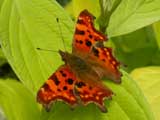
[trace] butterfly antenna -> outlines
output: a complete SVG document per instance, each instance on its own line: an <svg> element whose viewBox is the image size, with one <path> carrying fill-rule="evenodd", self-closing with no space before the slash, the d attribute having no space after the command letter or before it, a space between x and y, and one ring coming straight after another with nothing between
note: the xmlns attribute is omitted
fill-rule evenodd
<svg viewBox="0 0 160 120"><path fill-rule="evenodd" d="M58 51L51 50L49 49L37 48L37 50L46 51L54 52L58 53Z"/></svg>
<svg viewBox="0 0 160 120"><path fill-rule="evenodd" d="M62 30L60 25L59 22L59 18L56 18L57 23L58 23L60 34L62 38L63 45L66 52L66 48L64 39L62 34Z"/></svg>

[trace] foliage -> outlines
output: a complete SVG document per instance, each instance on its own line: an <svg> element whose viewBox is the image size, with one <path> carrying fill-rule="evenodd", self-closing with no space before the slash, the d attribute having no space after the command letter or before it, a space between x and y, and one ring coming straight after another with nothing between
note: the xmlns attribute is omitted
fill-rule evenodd
<svg viewBox="0 0 160 120"><path fill-rule="evenodd" d="M160 67L151 66L149 67L139 68L134 70L131 74L132 77L137 81L138 85L142 88L143 92L147 98L149 102L156 117L156 120L159 120L160 119L160 115L159 113L160 109L159 105L160 107L160 96L158 92L156 91L159 91L160 85Z"/></svg>
<svg viewBox="0 0 160 120"><path fill-rule="evenodd" d="M4 56L1 48L0 49L0 58L1 62L0 60L0 66L4 65L6 62L7 64L7 62Z"/></svg>
<svg viewBox="0 0 160 120"><path fill-rule="evenodd" d="M94 0L94 2L90 0L86 0L85 7L83 1L79 0L73 0L66 6L67 2L62 2L66 10L66 12L56 1L46 0L0 0L0 41L2 48L2 50L7 60L18 77L20 82L16 81L11 78L5 79L1 77L0 84L0 105L3 109L8 120L50 120L56 119L58 120L62 119L75 120L81 119L88 120L96 119L94 120L103 120L107 119L112 120L154 120L154 117L150 108L142 92L135 82L123 69L122 85L116 85L108 80L104 80L107 85L114 91L115 95L111 101L107 100L105 102L109 112L105 114L100 112L92 103L86 107L79 106L72 112L67 105L61 103L56 103L50 113L45 112L43 108L36 103L36 93L39 88L48 77L48 76L52 74L62 62L57 52L40 51L35 48L42 48L57 51L60 49L65 50L64 45L67 51L71 51L71 44L74 31L74 23L68 13L72 13L72 18L75 18L79 12L85 8L92 12L98 19L95 26L100 26L101 31L106 32L111 39L111 45L115 50L116 55L123 63L128 65L127 71L130 71L137 67L151 65L155 64L159 65L160 56L159 53L159 45L160 41L158 33L159 29L158 24L154 24L154 27L150 26L143 28L144 26L149 25L159 20L160 6L159 7L160 1L156 0L152 1L140 0L135 1L129 0ZM139 86L143 88L146 84ZM62 42L62 37L65 42Z"/></svg>
<svg viewBox="0 0 160 120"><path fill-rule="evenodd" d="M121 61L125 64L127 65L126 70L129 71L133 70L135 68L143 66L146 66L150 64L157 64L152 62L157 55L154 53L158 52L158 48L159 49L157 44L153 30L151 26L149 26L144 28L143 28L129 34L116 37L112 38L112 42L114 43L115 47L115 53L116 55L119 59ZM158 62L157 63L158 65Z"/></svg>
<svg viewBox="0 0 160 120"><path fill-rule="evenodd" d="M132 0L126 1L128 0L122 0L122 1L119 6L118 6L116 10L112 15L110 19L110 22L108 28L108 34L111 36L116 36L124 34L131 32L148 25L153 23L159 20L160 18L159 13L160 15L160 6L159 8L160 1L158 0L137 0L136 2Z"/></svg>
<svg viewBox="0 0 160 120"><path fill-rule="evenodd" d="M12 120L38 120L40 116L40 110L37 105L34 96L32 92L25 88L25 86L20 83L16 81L11 79L6 79L8 80L0 80L0 104L2 107L4 111L6 116L7 116L7 119Z"/></svg>
<svg viewBox="0 0 160 120"><path fill-rule="evenodd" d="M87 120L102 120L106 119L117 120L117 119L122 120L127 120L131 119L136 120L153 120L153 117L150 110L149 109L145 99L142 94L138 87L134 82L128 75L128 74L122 71L124 75L122 79L123 79L123 81L121 85L115 85L114 83L106 81L105 83L112 88L115 94L112 101L107 101L105 102L107 107L108 107L108 113L106 114L100 112L98 108L97 108L92 104L86 107L80 107L82 106L76 107L74 111L70 109L69 109L68 105L63 104L61 103L55 104L53 109L51 112L47 113L43 111L40 111L37 104L35 100L35 96L32 91L28 90L24 85L10 79L4 80L0 80L0 88L1 86L0 93L1 93L0 98L0 104L2 107L6 115L9 120L42 120L52 120L56 119L59 120L63 120L64 118L67 120L75 120L73 119L80 120L82 119ZM131 107L126 107L128 106L133 106Z"/></svg>

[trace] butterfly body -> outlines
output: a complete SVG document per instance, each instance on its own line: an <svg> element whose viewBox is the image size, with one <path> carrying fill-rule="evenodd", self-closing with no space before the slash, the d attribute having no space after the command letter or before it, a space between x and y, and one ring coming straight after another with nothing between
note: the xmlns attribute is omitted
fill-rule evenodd
<svg viewBox="0 0 160 120"><path fill-rule="evenodd" d="M77 56L73 54L67 53L69 52L64 52L60 50L59 52L63 61L64 61L66 65L67 63L70 67L71 68L75 71L79 72L78 71L84 72L83 71L85 72L88 68L89 70L89 67L84 60Z"/></svg>
<svg viewBox="0 0 160 120"><path fill-rule="evenodd" d="M65 65L61 65L49 78L40 89L37 94L37 101L42 104L45 108L49 109L52 103L58 100L64 101L73 107L79 105L87 105L90 103L95 103L99 107L102 112L107 112L106 108L104 104L104 98L110 99L114 93L108 87L104 85L101 79L105 77L112 80L116 83L120 83L121 79L121 74L118 69L119 63L113 56L111 49L104 46L102 42L107 40L107 37L95 29L93 23L94 18L87 10L83 10L80 14L78 18L76 28L72 45L72 53L66 52L68 51L63 51L59 50L59 53Z"/></svg>

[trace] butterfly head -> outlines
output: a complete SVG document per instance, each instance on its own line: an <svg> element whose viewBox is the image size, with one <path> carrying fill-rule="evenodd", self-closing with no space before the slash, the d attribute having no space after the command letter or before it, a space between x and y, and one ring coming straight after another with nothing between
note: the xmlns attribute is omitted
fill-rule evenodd
<svg viewBox="0 0 160 120"><path fill-rule="evenodd" d="M79 57L73 54L67 53L69 52L64 52L60 50L59 49L59 54L60 54L62 59L65 63L66 64L68 65L73 69L77 71L81 71L82 69L86 69L87 67L87 65L85 61Z"/></svg>
<svg viewBox="0 0 160 120"><path fill-rule="evenodd" d="M86 10L83 10L80 14L77 22L80 24L84 24L88 25L93 23L93 20L96 18L94 16L85 9Z"/></svg>
<svg viewBox="0 0 160 120"><path fill-rule="evenodd" d="M68 53L61 50L59 50L59 53L62 59L62 60L66 62L67 60Z"/></svg>
<svg viewBox="0 0 160 120"><path fill-rule="evenodd" d="M70 64L70 62L74 61L72 60L74 55L71 54L65 51L59 50L59 55L60 53L61 58L65 63Z"/></svg>

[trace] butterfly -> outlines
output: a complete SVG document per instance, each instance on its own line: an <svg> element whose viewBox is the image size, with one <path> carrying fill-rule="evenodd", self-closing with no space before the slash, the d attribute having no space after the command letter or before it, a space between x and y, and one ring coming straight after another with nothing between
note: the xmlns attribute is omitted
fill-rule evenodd
<svg viewBox="0 0 160 120"><path fill-rule="evenodd" d="M41 104L47 109L50 109L52 104L53 103L58 100L63 101L68 104L72 107L74 107L78 105L82 105L86 106L90 103L95 103L99 107L102 112L106 112L107 110L104 104L104 100L105 98L109 99L112 98L113 93L111 89L104 85L101 79L104 78L108 78L112 80L116 83L121 83L121 73L119 70L120 63L116 60L112 54L112 49L104 46L104 41L107 41L107 36L103 34L99 31L95 29L94 25L94 21L95 17L90 13L86 10L83 10L79 15L76 25L72 46L72 53L66 52L68 51L63 51L59 50L59 54L64 62L64 64L59 67L48 79L39 90L37 94L37 101Z"/></svg>

